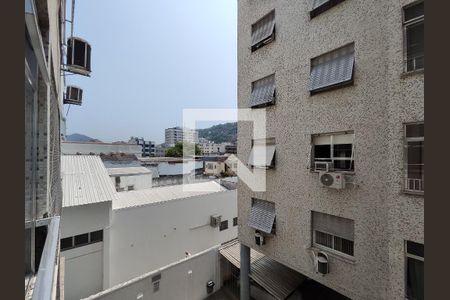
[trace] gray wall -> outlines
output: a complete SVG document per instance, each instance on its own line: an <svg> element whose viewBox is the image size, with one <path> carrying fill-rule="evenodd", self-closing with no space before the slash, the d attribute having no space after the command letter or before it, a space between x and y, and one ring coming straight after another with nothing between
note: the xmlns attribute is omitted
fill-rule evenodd
<svg viewBox="0 0 450 300"><path fill-rule="evenodd" d="M365 1L347 0L310 21L309 14L310 2L293 0L238 1L238 107L247 109L251 91L251 82L275 72L276 90L276 105L267 108L267 136L276 138L276 168L267 172L267 193L253 193L243 182L239 183L238 193L239 239L245 244L254 248L254 230L247 226L248 217L252 196L276 202L277 235L258 250L270 256L327 286L354 299L405 299L404 240L423 242L423 196L414 196L403 193L403 123L424 120L423 93L423 73L403 75L403 49L402 6L413 1ZM333 132L353 129L355 133L355 187L339 191L320 187L317 173L309 171L311 134ZM330 254L330 274L322 277L314 273L311 245L311 210L345 217L355 221L355 253L353 261ZM355 42L355 62L354 85L310 96L309 89L310 59L351 42ZM249 48L251 41L251 25L275 7L276 37L274 42L252 53ZM251 124L240 122L238 126L238 156L243 162L247 162L251 147Z"/></svg>

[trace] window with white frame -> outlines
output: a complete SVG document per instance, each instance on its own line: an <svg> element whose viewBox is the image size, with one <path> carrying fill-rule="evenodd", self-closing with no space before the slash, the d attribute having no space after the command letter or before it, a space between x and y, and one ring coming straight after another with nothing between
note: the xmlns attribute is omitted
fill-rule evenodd
<svg viewBox="0 0 450 300"><path fill-rule="evenodd" d="M275 10L273 10L267 14L260 19L252 25L251 40L251 50L252 52L270 43L275 39Z"/></svg>
<svg viewBox="0 0 450 300"><path fill-rule="evenodd" d="M406 299L411 300L424 300L424 245L422 244L410 241L406 241L405 245L406 249Z"/></svg>
<svg viewBox="0 0 450 300"><path fill-rule="evenodd" d="M405 181L405 190L415 192L424 192L424 124L422 121L421 123L405 124L405 146L406 150Z"/></svg>
<svg viewBox="0 0 450 300"><path fill-rule="evenodd" d="M248 161L248 165L255 168L273 168L275 165L275 138L268 138L266 139L256 139L252 140L252 147Z"/></svg>
<svg viewBox="0 0 450 300"><path fill-rule="evenodd" d="M342 133L328 134L316 134L312 136L312 170L317 171L354 171L354 132L340 132Z"/></svg>
<svg viewBox="0 0 450 300"><path fill-rule="evenodd" d="M315 58L311 59L310 84L310 93L313 94L324 91L353 84L354 64L355 60L354 51L354 43L352 43L339 48L319 56Z"/></svg>
<svg viewBox="0 0 450 300"><path fill-rule="evenodd" d="M407 72L422 69L424 68L424 1L419 1L403 8L403 20L405 48L405 68Z"/></svg>
<svg viewBox="0 0 450 300"><path fill-rule="evenodd" d="M318 212L312 211L312 224L313 246L326 249L327 250L336 251L350 256L354 256L354 221L350 219L340 217Z"/></svg>

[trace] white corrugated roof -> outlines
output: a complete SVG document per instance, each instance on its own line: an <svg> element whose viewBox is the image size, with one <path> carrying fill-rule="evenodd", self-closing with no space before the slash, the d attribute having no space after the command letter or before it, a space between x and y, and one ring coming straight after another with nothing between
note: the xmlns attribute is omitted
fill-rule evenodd
<svg viewBox="0 0 450 300"><path fill-rule="evenodd" d="M61 158L61 169L63 196L63 207L75 206L114 200L117 199L117 193L105 167L99 156L89 155L63 155Z"/></svg>
<svg viewBox="0 0 450 300"><path fill-rule="evenodd" d="M167 186L147 189L123 192L119 193L118 199L113 202L113 209L120 209L145 205L164 202L167 201L192 197L197 196L204 195L227 190L216 182L214 181L190 184Z"/></svg>
<svg viewBox="0 0 450 300"><path fill-rule="evenodd" d="M111 176L116 176L133 175L146 174L150 174L151 172L148 168L142 167L118 167L116 168L107 168L108 174Z"/></svg>

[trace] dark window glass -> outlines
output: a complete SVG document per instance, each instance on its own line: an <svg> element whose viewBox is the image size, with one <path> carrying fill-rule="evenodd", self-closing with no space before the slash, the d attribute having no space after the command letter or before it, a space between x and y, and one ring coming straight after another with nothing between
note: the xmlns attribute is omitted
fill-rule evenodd
<svg viewBox="0 0 450 300"><path fill-rule="evenodd" d="M116 176L118 177L115 177L115 182L116 184L120 184L121 180L120 182L120 176Z"/></svg>
<svg viewBox="0 0 450 300"><path fill-rule="evenodd" d="M91 46L89 45L87 45L87 51L86 64L86 68L87 70L91 70Z"/></svg>
<svg viewBox="0 0 450 300"><path fill-rule="evenodd" d="M332 248L333 244L332 245L333 241L332 240L333 236L329 234L318 231L315 231L315 242L320 245L322 245L329 248Z"/></svg>
<svg viewBox="0 0 450 300"><path fill-rule="evenodd" d="M337 170L354 170L353 161L349 160L335 160L334 163L334 169Z"/></svg>
<svg viewBox="0 0 450 300"><path fill-rule="evenodd" d="M314 158L322 158L331 159L331 146L329 145L315 145L314 148Z"/></svg>
<svg viewBox="0 0 450 300"><path fill-rule="evenodd" d="M103 230L98 230L100 231L91 232L90 235L90 243L94 243L103 241Z"/></svg>
<svg viewBox="0 0 450 300"><path fill-rule="evenodd" d="M86 234L81 234L74 237L74 245L76 246L85 245L83 244L88 244L89 240L88 233L84 233Z"/></svg>
<svg viewBox="0 0 450 300"><path fill-rule="evenodd" d="M406 137L424 137L424 125L423 123L421 124L414 124L406 125Z"/></svg>
<svg viewBox="0 0 450 300"><path fill-rule="evenodd" d="M425 245L410 241L407 241L407 253L417 256L422 257L424 257L424 246Z"/></svg>
<svg viewBox="0 0 450 300"><path fill-rule="evenodd" d="M406 30L407 52L407 71L414 70L424 68L424 22L420 22L420 23L409 25Z"/></svg>
<svg viewBox="0 0 450 300"><path fill-rule="evenodd" d="M228 220L224 220L226 221L222 221L220 224L219 230L222 231L228 229Z"/></svg>
<svg viewBox="0 0 450 300"><path fill-rule="evenodd" d="M404 9L405 22L406 21L408 21L418 17L424 15L424 3L422 2L408 7Z"/></svg>
<svg viewBox="0 0 450 300"><path fill-rule="evenodd" d="M74 247L73 246L73 237L66 237L68 238L64 238L60 240L60 244L61 250L62 251L66 249Z"/></svg>
<svg viewBox="0 0 450 300"><path fill-rule="evenodd" d="M407 300L424 300L424 262L408 257L407 258Z"/></svg>
<svg viewBox="0 0 450 300"><path fill-rule="evenodd" d="M238 218L236 217L234 218L233 219L233 226L237 226L238 224Z"/></svg>
<svg viewBox="0 0 450 300"><path fill-rule="evenodd" d="M337 144L333 145L333 156L336 157L340 157L351 158L352 154L352 144Z"/></svg>
<svg viewBox="0 0 450 300"><path fill-rule="evenodd" d="M81 41L75 40L74 44L75 44L74 60L74 64L83 67L85 67L85 54L86 50L85 43Z"/></svg>
<svg viewBox="0 0 450 300"><path fill-rule="evenodd" d="M353 241L352 241L335 236L334 237L334 249L337 251L353 256L354 254L354 245Z"/></svg>

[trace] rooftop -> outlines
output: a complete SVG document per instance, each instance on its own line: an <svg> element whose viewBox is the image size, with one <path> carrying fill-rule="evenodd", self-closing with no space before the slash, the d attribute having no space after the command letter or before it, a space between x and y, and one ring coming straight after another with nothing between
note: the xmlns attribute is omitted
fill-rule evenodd
<svg viewBox="0 0 450 300"><path fill-rule="evenodd" d="M93 155L63 155L61 158L61 170L63 197L63 207L68 207L110 201L117 199L117 193L114 186L102 161L99 156Z"/></svg>
<svg viewBox="0 0 450 300"><path fill-rule="evenodd" d="M113 202L113 209L120 209L140 206L160 203L168 201L210 194L223 191L227 191L228 190L214 181L207 181L207 182L179 185L167 186L119 193L119 198Z"/></svg>
<svg viewBox="0 0 450 300"><path fill-rule="evenodd" d="M117 176L134 175L147 174L151 174L152 172L148 168L142 167L118 167L116 168L107 168L107 169L109 176Z"/></svg>

